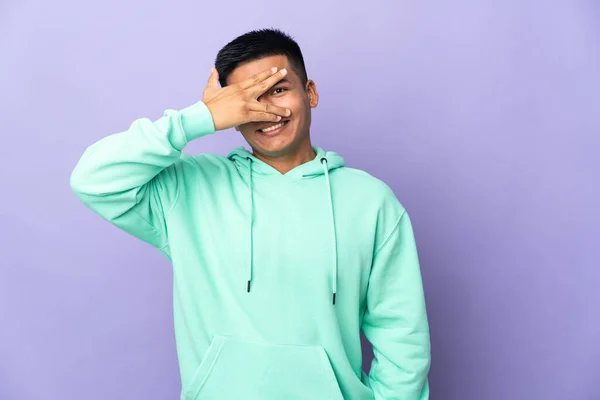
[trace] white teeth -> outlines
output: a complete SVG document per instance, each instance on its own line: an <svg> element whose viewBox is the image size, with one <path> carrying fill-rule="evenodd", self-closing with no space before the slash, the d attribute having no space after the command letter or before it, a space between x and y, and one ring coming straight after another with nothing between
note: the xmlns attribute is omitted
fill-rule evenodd
<svg viewBox="0 0 600 400"><path fill-rule="evenodd" d="M285 123L283 122L268 128L261 129L261 132L267 132L272 131L281 127L284 126Z"/></svg>

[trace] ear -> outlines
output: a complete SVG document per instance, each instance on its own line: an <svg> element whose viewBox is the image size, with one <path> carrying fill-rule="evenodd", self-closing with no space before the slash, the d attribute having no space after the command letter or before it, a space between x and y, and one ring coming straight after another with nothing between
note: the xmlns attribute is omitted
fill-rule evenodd
<svg viewBox="0 0 600 400"><path fill-rule="evenodd" d="M318 91L317 90L316 85L313 80L308 80L306 84L306 89L305 87L308 96L309 102L310 107L313 108L317 107L319 99Z"/></svg>

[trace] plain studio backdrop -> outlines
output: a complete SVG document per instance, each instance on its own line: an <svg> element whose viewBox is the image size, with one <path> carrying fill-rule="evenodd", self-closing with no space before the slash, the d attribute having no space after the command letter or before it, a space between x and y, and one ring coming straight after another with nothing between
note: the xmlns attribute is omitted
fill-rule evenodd
<svg viewBox="0 0 600 400"><path fill-rule="evenodd" d="M86 147L104 136L127 129L136 117L160 118L165 109L179 109L199 101L217 51L231 39L251 29L276 27L293 34L303 49L309 77L316 81L321 99L313 114L312 134L316 145L339 152L351 167L361 168L388 183L412 216L421 262L431 327L433 363L430 375L433 400L600 400L600 221L598 207L600 160L600 4L594 1L376 1L351 3L339 1L146 1L4 0L0 3L0 400L141 399L178 399L180 388L172 318L172 274L169 262L150 246L118 230L84 207L69 190L69 174ZM233 129L193 142L184 152L226 153L245 142ZM368 370L372 354L366 341L364 367Z"/></svg>

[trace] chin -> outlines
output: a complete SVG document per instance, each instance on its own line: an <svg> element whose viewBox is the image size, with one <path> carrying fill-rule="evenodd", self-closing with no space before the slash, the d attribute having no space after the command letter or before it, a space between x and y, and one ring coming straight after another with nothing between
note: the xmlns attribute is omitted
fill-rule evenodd
<svg viewBox="0 0 600 400"><path fill-rule="evenodd" d="M291 143L281 144L277 144L267 145L255 143L251 147L256 151L263 155L271 157L277 157L288 153L292 151L293 147Z"/></svg>
<svg viewBox="0 0 600 400"><path fill-rule="evenodd" d="M259 134L253 134L250 141L247 136L246 140L253 149L264 155L274 157L282 155L294 150L298 145L298 138L292 135L280 135L272 137L265 137Z"/></svg>

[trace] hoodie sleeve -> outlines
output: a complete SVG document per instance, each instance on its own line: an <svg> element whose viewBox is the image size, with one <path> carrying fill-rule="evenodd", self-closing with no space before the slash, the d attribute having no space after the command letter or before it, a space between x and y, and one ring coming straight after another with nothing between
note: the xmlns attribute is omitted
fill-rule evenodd
<svg viewBox="0 0 600 400"><path fill-rule="evenodd" d="M409 216L403 211L392 231L375 252L367 294L367 306L362 325L363 332L373 347L374 357L368 379L376 400L400 399L405 400L429 400L428 374L430 365L430 344L429 329L417 251Z"/></svg>
<svg viewBox="0 0 600 400"><path fill-rule="evenodd" d="M210 112L204 103L199 102L180 111L174 110L166 110L163 116L154 122L144 117L132 122L128 130L105 137L87 148L72 172L70 180L71 188L79 199L92 210L111 223L138 238L164 251L167 244L165 221L167 215L178 199L182 165L178 161L186 144L192 140L213 133L215 129Z"/></svg>

